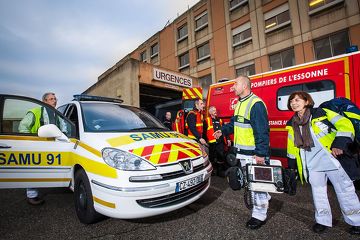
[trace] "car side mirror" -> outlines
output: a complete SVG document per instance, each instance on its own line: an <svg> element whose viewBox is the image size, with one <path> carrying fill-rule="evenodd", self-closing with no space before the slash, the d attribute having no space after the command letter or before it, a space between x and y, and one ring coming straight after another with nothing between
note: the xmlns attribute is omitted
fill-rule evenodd
<svg viewBox="0 0 360 240"><path fill-rule="evenodd" d="M55 138L60 141L70 142L69 141L69 140L60 130L56 125L52 124L42 125L38 130L38 135L39 137L50 138Z"/></svg>

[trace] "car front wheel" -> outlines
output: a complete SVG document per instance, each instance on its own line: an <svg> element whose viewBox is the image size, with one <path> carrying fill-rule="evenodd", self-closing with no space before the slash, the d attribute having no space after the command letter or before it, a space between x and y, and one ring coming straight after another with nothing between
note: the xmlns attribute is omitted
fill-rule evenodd
<svg viewBox="0 0 360 240"><path fill-rule="evenodd" d="M90 184L87 176L84 170L82 168L76 172L75 177L74 197L75 207L76 213L81 223L89 224L97 222L102 219L102 215L96 212L94 208L94 204Z"/></svg>

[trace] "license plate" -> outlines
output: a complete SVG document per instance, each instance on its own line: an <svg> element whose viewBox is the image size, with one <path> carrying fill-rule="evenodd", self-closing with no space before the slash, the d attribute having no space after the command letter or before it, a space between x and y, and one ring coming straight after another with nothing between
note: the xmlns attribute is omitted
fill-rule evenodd
<svg viewBox="0 0 360 240"><path fill-rule="evenodd" d="M180 192L187 189L199 184L199 183L203 182L203 175L199 175L199 176L194 177L181 182L176 183L176 192Z"/></svg>

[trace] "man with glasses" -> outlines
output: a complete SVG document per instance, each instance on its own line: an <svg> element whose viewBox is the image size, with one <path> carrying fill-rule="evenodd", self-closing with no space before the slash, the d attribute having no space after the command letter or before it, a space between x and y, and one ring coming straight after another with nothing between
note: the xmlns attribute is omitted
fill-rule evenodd
<svg viewBox="0 0 360 240"><path fill-rule="evenodd" d="M66 133L66 127L64 122L59 119L57 121L55 115L51 108L39 107L35 107L37 108L30 109L25 116L21 121L19 125L19 133L32 133L37 134L39 128L44 125L49 124L55 124L59 125L61 130ZM27 188L27 202L32 205L40 205L44 203L43 199L39 197L39 193L38 189L32 188ZM42 97L42 101L47 104L54 108L56 107L57 103L57 99L54 92L46 92Z"/></svg>

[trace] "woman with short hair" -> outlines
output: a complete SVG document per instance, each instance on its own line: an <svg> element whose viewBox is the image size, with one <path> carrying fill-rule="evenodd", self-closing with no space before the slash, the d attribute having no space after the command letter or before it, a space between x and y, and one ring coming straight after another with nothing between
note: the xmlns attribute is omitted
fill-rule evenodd
<svg viewBox="0 0 360 240"><path fill-rule="evenodd" d="M287 122L288 135L287 154L290 167L291 166L297 165L299 175L301 182L309 180L311 186L315 210L315 218L316 222L312 228L315 233L323 233L328 227L332 227L332 217L331 210L327 194L327 179L331 181L337 196L345 222L351 225L350 234L360 234L360 203L352 181L342 167L337 158L346 152L349 144L351 144L354 138L354 129L350 120L328 109L317 108L313 108L314 102L311 96L307 92L299 91L291 94L288 100L288 109L294 112L293 117Z"/></svg>

